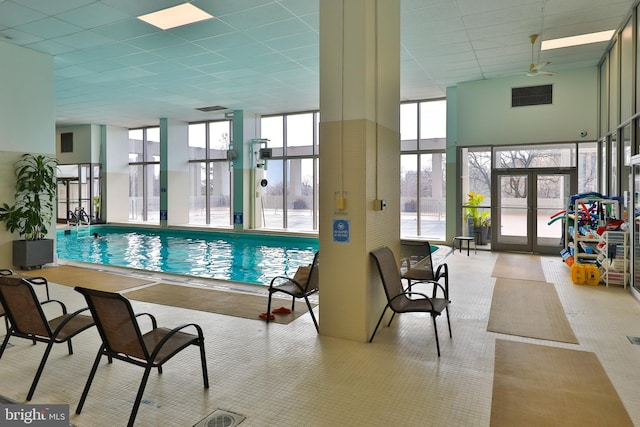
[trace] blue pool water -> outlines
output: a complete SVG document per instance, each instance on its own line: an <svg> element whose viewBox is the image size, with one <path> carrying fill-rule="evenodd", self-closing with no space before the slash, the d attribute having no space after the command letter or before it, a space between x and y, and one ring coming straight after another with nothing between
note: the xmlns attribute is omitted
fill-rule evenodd
<svg viewBox="0 0 640 427"><path fill-rule="evenodd" d="M298 266L310 264L318 247L318 238L294 237L166 229L148 229L144 228L101 225L72 231L70 235L61 230L57 232L57 254L59 259L117 266L146 270L267 285L273 276L293 274ZM98 238L91 236L95 231L99 234Z"/></svg>

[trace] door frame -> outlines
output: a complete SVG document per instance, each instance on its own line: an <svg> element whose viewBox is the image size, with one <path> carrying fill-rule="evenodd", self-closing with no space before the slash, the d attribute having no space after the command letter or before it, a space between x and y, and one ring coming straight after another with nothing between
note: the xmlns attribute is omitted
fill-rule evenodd
<svg viewBox="0 0 640 427"><path fill-rule="evenodd" d="M492 225L491 250L548 254L558 254L561 247L542 245L538 244L537 233L537 221L533 221L538 208L537 203L538 199L537 194L537 177L541 175L568 175L569 179L569 193L574 195L577 191L577 167L570 167L568 168L524 168L502 169L493 169L491 181L492 203L491 209ZM499 235L501 228L500 206L498 205L500 198L500 192L499 185L500 177L511 175L527 175L527 205L526 209L527 215L527 226L526 243L522 244L516 243L505 243L499 241Z"/></svg>

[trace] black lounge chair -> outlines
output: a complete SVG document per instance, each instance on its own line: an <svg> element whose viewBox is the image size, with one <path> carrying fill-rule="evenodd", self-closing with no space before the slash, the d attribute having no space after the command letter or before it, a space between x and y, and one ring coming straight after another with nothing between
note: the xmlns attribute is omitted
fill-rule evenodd
<svg viewBox="0 0 640 427"><path fill-rule="evenodd" d="M294 311L295 299L304 299L317 331L319 331L319 327L308 298L309 296L319 291L319 280L318 276L319 270L319 252L316 252L308 274L306 278L302 279L291 278L286 276L276 276L271 281L268 290L269 294L268 301L268 305L265 319L268 324L271 311L272 295L277 292L281 292L291 296L292 298L291 311Z"/></svg>
<svg viewBox="0 0 640 427"><path fill-rule="evenodd" d="M107 356L109 363L116 359L139 366L145 369L129 419L128 426L133 426L147 381L152 368L158 368L158 372L162 374L162 366L180 351L192 345L199 347L202 367L203 379L205 388L209 387L204 345L204 339L201 327L193 323L186 324L170 329L158 327L155 317L148 313L135 314L128 299L117 293L113 293L78 287L74 289L83 294L94 317L102 342L75 413L80 414L99 364L100 360L103 355ZM137 321L137 317L146 315L151 321L152 327L150 331L143 334ZM187 328L193 329L195 334L184 332Z"/></svg>
<svg viewBox="0 0 640 427"><path fill-rule="evenodd" d="M386 246L372 251L371 254L375 261L380 274L385 293L387 299L387 303L382 313L369 342L371 343L385 314L388 307L392 310L393 314L387 326L389 327L396 313L403 313L422 312L430 314L433 322L435 336L438 356L440 356L439 342L436 322L436 318L444 311L446 312L450 339L452 336L448 308L449 303L448 296L441 284L436 281L421 281L422 284L427 283L433 286L432 296L430 297L421 292L416 292L403 288L402 281L393 252ZM435 296L439 288L445 293L444 298L439 298Z"/></svg>
<svg viewBox="0 0 640 427"><path fill-rule="evenodd" d="M404 261L406 268L402 275L402 278L407 280L409 291L414 283L440 281L440 279L444 279L444 286L445 298L448 298L448 266L446 263L442 263L435 268L434 267L431 251L431 246L429 242L425 242L427 249L427 255L420 259L413 257L406 258Z"/></svg>
<svg viewBox="0 0 640 427"><path fill-rule="evenodd" d="M27 396L27 401L31 400L49 355L54 344L67 342L69 354L73 354L71 338L94 325L94 320L90 316L80 315L86 308L68 314L65 304L57 300L39 301L32 286L26 279L15 276L0 276L0 300L10 323L0 349L0 359L8 344L10 337L14 336L31 340L35 343L40 342L48 343ZM43 310L43 305L53 303L59 304L63 314L48 321Z"/></svg>

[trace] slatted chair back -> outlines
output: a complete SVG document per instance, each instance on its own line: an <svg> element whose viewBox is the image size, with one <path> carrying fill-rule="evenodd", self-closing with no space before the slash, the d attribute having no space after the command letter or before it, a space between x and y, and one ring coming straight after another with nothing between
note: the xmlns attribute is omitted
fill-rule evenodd
<svg viewBox="0 0 640 427"><path fill-rule="evenodd" d="M390 248L385 246L372 251L371 254L375 261L380 274L386 297L390 307L394 311L401 311L401 305L402 298L395 298L403 293L402 281L394 255Z"/></svg>
<svg viewBox="0 0 640 427"><path fill-rule="evenodd" d="M305 285L305 293L308 295L314 291L319 290L319 252L315 253L311 268L307 282Z"/></svg>
<svg viewBox="0 0 640 427"><path fill-rule="evenodd" d="M76 288L76 290L85 296L88 305L94 317L95 322L104 344L110 352L123 354L143 360L148 360L150 356L143 340L141 332L129 300L119 294L84 288Z"/></svg>
<svg viewBox="0 0 640 427"><path fill-rule="evenodd" d="M0 300L8 318L13 327L18 334L29 335L51 338L53 334L36 294L34 290L28 282L23 278L12 276L0 276Z"/></svg>

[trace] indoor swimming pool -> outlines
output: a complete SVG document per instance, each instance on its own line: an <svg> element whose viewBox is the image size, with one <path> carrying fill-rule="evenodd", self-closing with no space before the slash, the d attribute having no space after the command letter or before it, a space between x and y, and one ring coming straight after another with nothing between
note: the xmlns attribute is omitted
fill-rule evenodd
<svg viewBox="0 0 640 427"><path fill-rule="evenodd" d="M58 231L56 238L58 259L131 268L152 271L265 285L276 275L292 275L298 266L310 264L318 247L318 238L244 233L211 232L198 230L161 229L138 227L100 225Z"/></svg>

